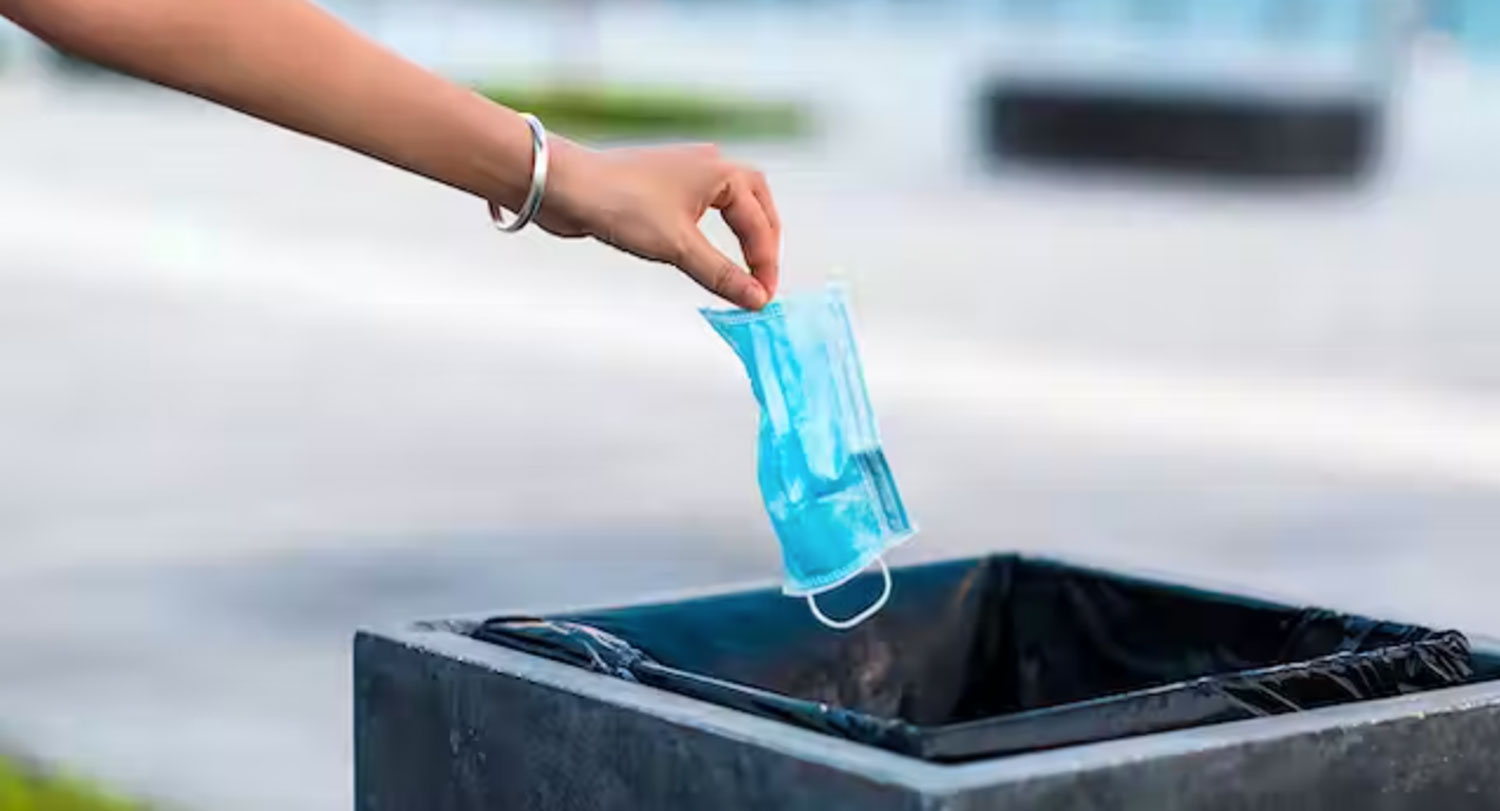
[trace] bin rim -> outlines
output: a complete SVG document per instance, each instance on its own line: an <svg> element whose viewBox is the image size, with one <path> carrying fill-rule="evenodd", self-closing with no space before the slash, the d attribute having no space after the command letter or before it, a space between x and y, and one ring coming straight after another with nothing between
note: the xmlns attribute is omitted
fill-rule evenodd
<svg viewBox="0 0 1500 811"><path fill-rule="evenodd" d="M1281 714L956 763L934 761L828 735L659 688L632 683L561 662L474 639L461 630L476 621L462 617L364 628L355 634L355 646L389 643L444 657L501 677L519 679L550 689L573 694L807 760L940 795L955 795L1004 783L1018 783L1104 771L1132 763L1167 759L1217 750L1248 749L1281 740L1342 733L1351 727L1385 725L1493 706L1500 713L1500 680L1495 680Z"/></svg>

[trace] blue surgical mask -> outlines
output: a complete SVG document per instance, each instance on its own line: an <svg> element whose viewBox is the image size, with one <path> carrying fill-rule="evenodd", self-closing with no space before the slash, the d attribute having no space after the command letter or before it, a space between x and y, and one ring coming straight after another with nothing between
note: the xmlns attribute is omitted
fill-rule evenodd
<svg viewBox="0 0 1500 811"><path fill-rule="evenodd" d="M786 595L806 597L815 618L834 628L851 628L875 614L889 598L892 580L882 558L888 549L914 533L882 450L851 325L846 289L836 284L821 293L777 300L758 312L703 310L704 317L738 354L748 373L760 410L758 445L758 478L765 505L781 545ZM851 619L829 619L819 608L815 596L839 587L875 563L881 567L885 587L878 601Z"/></svg>

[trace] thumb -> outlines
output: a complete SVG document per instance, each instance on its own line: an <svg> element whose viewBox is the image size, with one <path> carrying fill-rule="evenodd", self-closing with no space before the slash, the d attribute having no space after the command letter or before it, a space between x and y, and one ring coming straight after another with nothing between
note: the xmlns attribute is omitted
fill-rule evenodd
<svg viewBox="0 0 1500 811"><path fill-rule="evenodd" d="M678 266L704 288L735 305L751 310L760 310L769 300L769 295L760 282L715 248L697 228L692 227L688 236Z"/></svg>

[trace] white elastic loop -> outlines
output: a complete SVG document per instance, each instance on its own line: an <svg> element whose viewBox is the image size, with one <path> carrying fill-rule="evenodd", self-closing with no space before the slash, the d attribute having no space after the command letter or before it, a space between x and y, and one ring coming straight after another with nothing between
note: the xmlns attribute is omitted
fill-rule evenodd
<svg viewBox="0 0 1500 811"><path fill-rule="evenodd" d="M539 119L528 113L522 113L521 117L527 123L532 135L533 161L531 183L528 193L515 218L509 223L505 222L502 206L493 201L488 201L488 210L495 228L503 232L516 232L531 222L540 210L546 187L550 160L550 153L546 131Z"/></svg>
<svg viewBox="0 0 1500 811"><path fill-rule="evenodd" d="M882 558L877 558L883 578L883 590L881 596L869 607L852 617L844 620L835 620L828 617L821 611L816 601L816 595L810 595L806 597L811 612L817 620L826 626L838 630L848 630L866 621L884 607L892 592L892 580L889 569Z"/></svg>

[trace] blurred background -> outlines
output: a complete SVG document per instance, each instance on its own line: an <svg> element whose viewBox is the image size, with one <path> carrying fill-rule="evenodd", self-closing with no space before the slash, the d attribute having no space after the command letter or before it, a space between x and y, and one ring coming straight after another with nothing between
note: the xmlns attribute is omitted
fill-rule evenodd
<svg viewBox="0 0 1500 811"><path fill-rule="evenodd" d="M853 282L870 384L895 472L923 535L899 551L899 563L1015 548L1217 583L1279 597L1482 633L1500 630L1493 582L1500 545L1500 279L1493 273L1500 160L1500 7L1490 0L572 0L338 0L330 10L412 58L596 143L711 138L767 171L784 217L786 289L813 289L835 275ZM478 201L352 155L61 56L9 27L0 31L0 749L175 809L319 809L350 806L349 643L355 627L474 612L622 601L679 589L776 580L779 558L753 479L755 407L737 362L694 312L708 299L675 273L590 245L494 234Z"/></svg>

